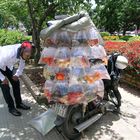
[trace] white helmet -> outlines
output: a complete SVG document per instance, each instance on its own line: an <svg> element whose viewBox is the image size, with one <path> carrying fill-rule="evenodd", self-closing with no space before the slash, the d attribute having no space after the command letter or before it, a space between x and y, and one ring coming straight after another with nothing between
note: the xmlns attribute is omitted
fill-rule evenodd
<svg viewBox="0 0 140 140"><path fill-rule="evenodd" d="M115 65L118 69L125 69L127 67L128 63L128 59L125 57L121 55L117 57Z"/></svg>

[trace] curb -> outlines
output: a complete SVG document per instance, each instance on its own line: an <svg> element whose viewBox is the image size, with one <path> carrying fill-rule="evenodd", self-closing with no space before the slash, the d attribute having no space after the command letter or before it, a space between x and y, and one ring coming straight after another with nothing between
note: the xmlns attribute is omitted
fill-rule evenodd
<svg viewBox="0 0 140 140"><path fill-rule="evenodd" d="M42 66L33 67L31 66L26 66L24 70L26 72L27 70L27 72L31 70L39 70L45 68Z"/></svg>
<svg viewBox="0 0 140 140"><path fill-rule="evenodd" d="M31 93L31 94L36 101L37 101L37 97L41 95L41 93L37 87L30 79L24 72L21 77L21 79L24 83L27 88Z"/></svg>

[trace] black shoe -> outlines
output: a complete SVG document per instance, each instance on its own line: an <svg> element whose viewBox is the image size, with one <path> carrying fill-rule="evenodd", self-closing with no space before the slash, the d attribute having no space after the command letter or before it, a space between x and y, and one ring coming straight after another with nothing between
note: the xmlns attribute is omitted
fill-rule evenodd
<svg viewBox="0 0 140 140"><path fill-rule="evenodd" d="M16 106L18 109L29 110L30 110L30 107L22 103L21 104Z"/></svg>
<svg viewBox="0 0 140 140"><path fill-rule="evenodd" d="M22 115L21 112L20 112L14 108L15 109L9 109L9 113L10 113L15 116L21 116Z"/></svg>

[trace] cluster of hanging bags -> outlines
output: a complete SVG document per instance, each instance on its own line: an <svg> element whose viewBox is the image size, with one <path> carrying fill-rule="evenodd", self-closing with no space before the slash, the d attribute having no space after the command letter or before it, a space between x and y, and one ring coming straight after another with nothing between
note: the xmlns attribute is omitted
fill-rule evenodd
<svg viewBox="0 0 140 140"><path fill-rule="evenodd" d="M67 105L77 104L79 103L88 102L93 99L97 100L98 98L102 99L104 94L104 85L102 79L110 79L110 78L106 69L105 66L107 59L106 53L103 46L102 47L101 38L97 30L94 25L91 21L88 15L84 14L80 17L76 17L79 19L69 24L62 26L61 24L65 21L63 20L58 23L60 24L52 25L56 28L50 34L50 30L54 29L50 25L50 28L42 32L42 37L44 49L43 49L39 63L45 64L43 74L46 79L44 90L44 94L48 101L53 101L63 103ZM91 59L95 60L97 59L101 60L101 63L96 63L94 64L89 61ZM68 24L68 20L73 20L70 18L65 20ZM76 26L78 28L76 31Z"/></svg>

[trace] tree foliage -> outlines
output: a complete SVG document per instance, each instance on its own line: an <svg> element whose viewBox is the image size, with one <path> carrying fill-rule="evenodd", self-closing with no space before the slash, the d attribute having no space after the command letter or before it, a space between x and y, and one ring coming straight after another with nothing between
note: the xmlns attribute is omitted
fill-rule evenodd
<svg viewBox="0 0 140 140"><path fill-rule="evenodd" d="M0 3L0 19L3 26L4 24L3 28L7 28L9 25L13 25L15 26L17 25L19 21L21 21L27 29L32 31L33 41L37 49L37 52L35 58L37 63L40 56L40 41L39 34L43 27L46 27L46 22L49 20L54 18L56 14L73 14L80 11L81 10L86 9L84 10L90 11L91 5L90 0L85 1L81 0L76 0L78 1L72 0L68 0L70 1L64 0L11 0L1 0Z"/></svg>
<svg viewBox="0 0 140 140"><path fill-rule="evenodd" d="M72 0L68 0L70 1L64 0L27 0L28 10L29 8L29 13L31 20L33 32L33 43L34 41L36 48L37 46L37 52L35 62L37 63L40 56L40 41L39 36L40 32L42 29L46 24L47 20L53 19L54 18L56 14L72 14L77 12L82 9L84 9L89 10L91 5L89 2L81 0L76 0L78 1Z"/></svg>
<svg viewBox="0 0 140 140"><path fill-rule="evenodd" d="M96 13L94 18L96 23L97 23L100 28L103 28L111 33L115 32L113 31L118 31L123 30L125 35L125 31L128 30L129 30L135 26L137 26L138 29L140 26L140 1L138 0L95 0L97 4L96 10L95 11Z"/></svg>
<svg viewBox="0 0 140 140"><path fill-rule="evenodd" d="M78 12L82 10L86 10L91 14L95 13L94 14L93 19L96 25L98 25L98 28L103 29L112 33L116 31L123 31L125 35L125 31L135 27L139 28L140 26L140 1L138 0L95 0L97 5L95 10L94 11L91 9L92 5L91 4L91 0L37 0L1 0L0 3L0 28L6 28L11 25L18 27L19 20L21 22L22 22L28 31L32 32L33 38L33 42L34 42L37 49L37 52L35 57L37 62L40 56L40 40L39 35L42 28L47 27L45 23L49 20L54 19L55 15L60 14L66 14L71 15Z"/></svg>
<svg viewBox="0 0 140 140"><path fill-rule="evenodd" d="M14 17L11 13L11 11L9 7L10 5L10 3L6 1L2 0L0 2L0 27L2 28L6 28L10 25L16 25L17 23L16 17Z"/></svg>

